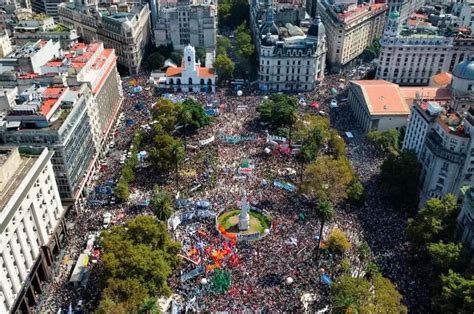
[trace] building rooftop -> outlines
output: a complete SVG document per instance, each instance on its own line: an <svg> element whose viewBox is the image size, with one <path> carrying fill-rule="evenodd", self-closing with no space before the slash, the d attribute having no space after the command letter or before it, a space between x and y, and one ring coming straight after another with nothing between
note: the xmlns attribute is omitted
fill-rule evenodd
<svg viewBox="0 0 474 314"><path fill-rule="evenodd" d="M11 198L37 159L35 156L30 156L20 155L18 148L1 148L0 151L0 212L4 209L6 204Z"/></svg>
<svg viewBox="0 0 474 314"><path fill-rule="evenodd" d="M371 115L407 115L410 113L410 109L401 93L398 85L384 80L359 80L351 82L360 88L365 99L369 111Z"/></svg>
<svg viewBox="0 0 474 314"><path fill-rule="evenodd" d="M356 19L360 19L366 15L371 15L375 12L378 12L386 9L386 5L383 3L376 3L372 4L364 3L359 5L333 5L332 8L341 22L347 23L351 22Z"/></svg>
<svg viewBox="0 0 474 314"><path fill-rule="evenodd" d="M443 73L435 74L435 75L431 77L431 80L430 85L432 85L434 87L446 87L451 83L452 79L452 74L447 72L441 72Z"/></svg>
<svg viewBox="0 0 474 314"><path fill-rule="evenodd" d="M415 100L420 99L424 101L429 101L446 102L450 101L452 97L452 93L449 88L437 87L400 87L400 91L402 95L410 106Z"/></svg>
<svg viewBox="0 0 474 314"><path fill-rule="evenodd" d="M464 117L456 112L442 112L438 117L436 121L444 130L450 134L456 135L462 137L469 137L469 134L464 127Z"/></svg>
<svg viewBox="0 0 474 314"><path fill-rule="evenodd" d="M48 43L48 40L39 40L35 42L29 42L22 46L17 48L11 53L7 56L5 58L9 59L26 58L30 58Z"/></svg>

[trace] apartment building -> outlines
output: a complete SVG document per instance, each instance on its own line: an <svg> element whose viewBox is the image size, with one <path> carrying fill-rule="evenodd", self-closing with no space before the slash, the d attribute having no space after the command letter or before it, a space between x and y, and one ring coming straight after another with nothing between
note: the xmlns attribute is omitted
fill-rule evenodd
<svg viewBox="0 0 474 314"><path fill-rule="evenodd" d="M387 7L384 3L363 2L361 5L357 1L341 4L333 4L328 0L322 0L318 2L318 11L325 27L327 39L327 61L331 67L331 69L336 71L345 66L355 59L368 47L373 44L374 40L381 38L384 29L385 15Z"/></svg>
<svg viewBox="0 0 474 314"><path fill-rule="evenodd" d="M21 154L17 148L11 148L1 147L0 152L0 219L1 223L0 228L0 313L30 313L39 295L43 292L45 282L51 279L54 258L58 255L64 242L66 231L64 220L65 209L62 205L54 176L53 166L51 162L54 152L45 149L37 150L23 150Z"/></svg>

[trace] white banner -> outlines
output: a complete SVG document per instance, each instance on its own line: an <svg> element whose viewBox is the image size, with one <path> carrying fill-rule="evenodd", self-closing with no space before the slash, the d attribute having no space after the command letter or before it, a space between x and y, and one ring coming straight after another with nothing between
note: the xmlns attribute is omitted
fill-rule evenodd
<svg viewBox="0 0 474 314"><path fill-rule="evenodd" d="M213 142L216 139L214 138L216 137L212 136L209 138L204 140L200 140L199 143L202 146L206 145Z"/></svg>

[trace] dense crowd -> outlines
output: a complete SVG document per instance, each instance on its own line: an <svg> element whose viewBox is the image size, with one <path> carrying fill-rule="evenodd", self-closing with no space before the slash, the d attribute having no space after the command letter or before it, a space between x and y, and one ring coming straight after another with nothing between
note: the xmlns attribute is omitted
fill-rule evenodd
<svg viewBox="0 0 474 314"><path fill-rule="evenodd" d="M216 108L219 112L212 123L187 138L187 156L179 165L179 197L195 200L204 199L209 200L215 212L238 207L245 191L252 205L268 211L273 216L270 235L258 241L238 244L233 250L239 261L236 265L225 264L224 268L231 273L232 285L227 294L213 294L201 281L201 277L181 283L180 276L197 266L186 261L173 274L169 282L184 309L186 305L197 311L258 310L266 312L298 312L304 309L322 309L328 305L328 286L319 281L322 272L334 279L339 267L330 256L325 256L317 266L313 258L320 226L312 206L295 193L283 190L272 185L272 179L295 183L296 179L291 170L297 167L293 158L277 151L267 143L266 130L256 119L256 109L265 95L245 90L243 96L237 96L235 90L220 89L216 94L196 94L192 96L209 108ZM366 186L368 196L365 205L354 208L346 204L338 204L336 217L325 229L325 233L336 226L345 231L354 245L349 255L355 272L362 270L363 266L356 256L355 249L362 240L368 241L381 272L397 285L411 311L418 312L426 311L428 292L407 246L404 228L407 217L393 210L377 188L377 179L383 156L370 148L364 140L343 100L346 96L348 73L328 76L315 91L297 95L303 101L299 109L304 112L329 114L332 126L342 132L351 131L356 137L347 141L349 159ZM100 271L100 261L91 264L89 277L84 286L73 286L69 281L71 270L80 253L84 250L88 235L101 231L104 212L111 213L117 224L138 214L149 213L149 208L137 206L134 199L150 198L155 184L166 190L175 192L174 173L163 179L150 172L150 165L145 162L140 165L131 188L131 201L126 204L93 205L86 200L68 217L69 227L68 244L58 267L56 279L49 283L39 305L39 311L55 311L82 304L84 310L89 311L97 306L99 295L98 278ZM151 122L150 109L157 98L145 75L124 79L123 83L125 98L123 105L123 118L119 118L112 140L114 144L89 186L89 199L97 196L94 187L117 181L121 166L119 159L129 148L132 136L136 130ZM215 229L214 220L190 222L179 227L173 235L183 243L183 256L192 248L223 244ZM242 175L238 173L239 166L247 159L255 166L251 174ZM247 136L241 142L231 143L227 138L239 135ZM171 94L169 99L180 100L189 95ZM330 108L329 104L336 97L339 103L338 108ZM209 143L200 146L200 141L213 138ZM294 280L290 285L284 282L289 276ZM139 92L135 92L137 86L143 87ZM316 100L318 107L310 106ZM137 108L137 104L143 104L143 108ZM198 230L204 231L200 236Z"/></svg>

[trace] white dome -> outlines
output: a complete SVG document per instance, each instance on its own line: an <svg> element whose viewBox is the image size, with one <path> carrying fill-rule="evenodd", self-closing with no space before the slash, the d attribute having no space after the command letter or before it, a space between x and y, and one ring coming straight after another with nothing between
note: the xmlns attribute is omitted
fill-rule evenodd
<svg viewBox="0 0 474 314"><path fill-rule="evenodd" d="M287 277L285 281L287 285L291 285L294 281L295 280L291 277Z"/></svg>
<svg viewBox="0 0 474 314"><path fill-rule="evenodd" d="M133 23L132 25L131 21L128 20L123 23L122 24L123 27L125 31L127 31L132 30L133 26Z"/></svg>

